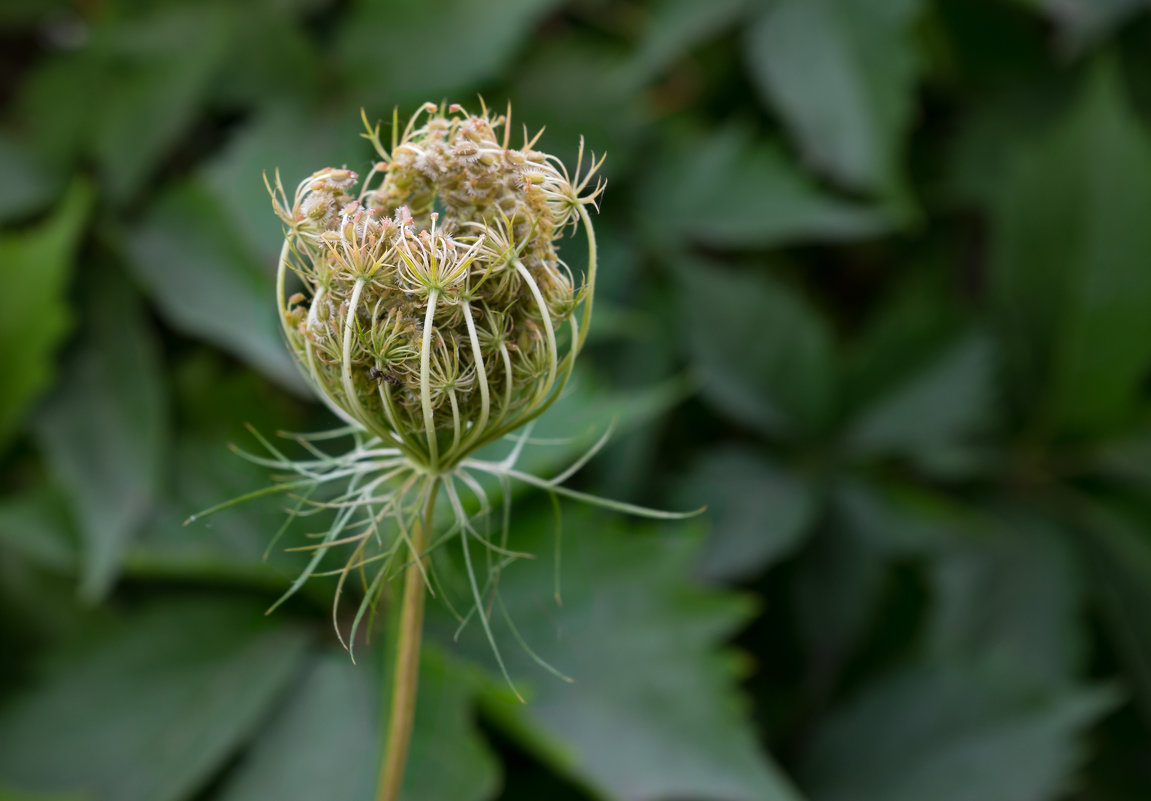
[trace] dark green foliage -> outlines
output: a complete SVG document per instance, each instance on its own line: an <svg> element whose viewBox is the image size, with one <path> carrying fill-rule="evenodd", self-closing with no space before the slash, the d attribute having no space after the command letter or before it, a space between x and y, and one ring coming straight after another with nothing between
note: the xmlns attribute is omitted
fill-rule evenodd
<svg viewBox="0 0 1151 801"><path fill-rule="evenodd" d="M503 571L490 623L525 707L505 685L474 617L460 634L448 605L468 610L459 545L436 557L445 584L431 600L407 800L568 799L642 801L1147 801L1151 794L1151 14L1141 0L348 0L0 2L0 801L371 801L379 744L388 597L351 659L337 645L330 614L334 580L315 579L271 617L262 616L307 561L307 534L328 528L324 514L297 520L263 558L294 497L268 496L186 528L188 514L268 484L268 472L228 452L228 442L251 448L246 422L265 435L333 428L335 419L307 393L281 339L272 282L282 231L260 176L278 167L288 188L325 165L366 172L374 158L358 119L406 118L424 100L506 107L569 166L580 144L608 155L598 230L601 272L589 347L567 392L537 425L522 465L547 479L559 474L616 419L615 439L568 486L666 508L711 507L692 524L640 525L605 511L564 510L557 605L555 518L547 497L516 489L510 547L538 554ZM578 275L587 253L575 239L561 253ZM356 610L364 588L350 577L343 609ZM569 685L540 668L532 652L576 680Z"/></svg>

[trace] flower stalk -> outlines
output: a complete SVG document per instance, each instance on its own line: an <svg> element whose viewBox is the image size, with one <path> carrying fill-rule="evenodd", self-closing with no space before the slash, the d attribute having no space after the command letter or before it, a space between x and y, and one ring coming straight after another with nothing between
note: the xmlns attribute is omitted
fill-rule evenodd
<svg viewBox="0 0 1151 801"><path fill-rule="evenodd" d="M434 513L440 482L436 476L428 479L427 498L422 516L413 528L411 546L415 559L405 570L397 627L395 652L392 664L392 677L389 716L379 774L377 801L397 801L400 795L412 735L417 694L425 601L425 554L434 526Z"/></svg>

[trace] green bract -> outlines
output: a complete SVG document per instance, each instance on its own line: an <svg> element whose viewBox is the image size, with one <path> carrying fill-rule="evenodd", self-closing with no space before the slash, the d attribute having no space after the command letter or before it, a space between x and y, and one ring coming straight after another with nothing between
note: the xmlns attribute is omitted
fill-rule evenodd
<svg viewBox="0 0 1151 801"><path fill-rule="evenodd" d="M397 125L390 151L380 144L378 125L367 132L380 157L362 181L350 170L327 168L301 182L290 204L278 178L274 194L276 212L287 227L279 270L279 310L289 345L321 397L346 421L380 438L429 474L448 472L472 451L538 416L555 398L568 377L583 342L591 312L595 274L595 239L587 208L600 195L602 182L588 189L602 159L582 173L582 154L573 179L557 158L533 149L538 136L512 149L509 118L426 104L399 134ZM583 226L591 261L579 285L560 256L556 245L566 231ZM287 297L293 279L303 286Z"/></svg>

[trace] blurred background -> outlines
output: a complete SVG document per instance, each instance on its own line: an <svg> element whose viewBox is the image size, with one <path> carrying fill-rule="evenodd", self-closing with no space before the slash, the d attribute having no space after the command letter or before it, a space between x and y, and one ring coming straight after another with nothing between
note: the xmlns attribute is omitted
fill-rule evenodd
<svg viewBox="0 0 1151 801"><path fill-rule="evenodd" d="M432 601L414 750L404 795L410 801L1147 801L1151 793L1151 11L1143 0L443 0L252 0L242 2L3 0L0 12L0 792L2 801L367 801L373 794L382 676L368 645L352 665L330 626L334 579L317 579L270 617L263 614L296 574L303 528L263 555L283 520L283 498L264 498L186 528L188 514L268 483L267 471L229 453L228 442L253 446L245 422L265 433L330 428L333 419L307 394L279 338L270 284L281 235L260 175L278 167L289 187L321 166L369 167L359 116L402 119L425 100L506 106L570 166L580 138L608 156L599 232L603 257L595 323L575 389L536 432L576 442L532 451L534 469L552 476L619 417L613 442L570 486L671 510L709 504L706 516L661 526L564 504L563 606L552 601L552 507L532 492L515 497L515 546L541 554L505 573L501 593L525 641L577 681L569 687L538 668L497 621L495 632L528 705L515 703L474 625L454 642L451 615ZM574 239L563 252L580 266L584 246Z"/></svg>

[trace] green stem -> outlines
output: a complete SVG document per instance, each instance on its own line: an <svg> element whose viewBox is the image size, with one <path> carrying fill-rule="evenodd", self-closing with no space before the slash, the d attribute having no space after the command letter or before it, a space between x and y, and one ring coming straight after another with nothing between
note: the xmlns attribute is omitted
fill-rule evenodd
<svg viewBox="0 0 1151 801"><path fill-rule="evenodd" d="M377 801L395 801L399 798L412 735L417 695L425 597L425 583L422 554L426 551L434 523L434 509L441 479L432 476L422 517L413 528L411 542L413 561L405 571L402 599L399 614L389 719L379 777Z"/></svg>

